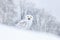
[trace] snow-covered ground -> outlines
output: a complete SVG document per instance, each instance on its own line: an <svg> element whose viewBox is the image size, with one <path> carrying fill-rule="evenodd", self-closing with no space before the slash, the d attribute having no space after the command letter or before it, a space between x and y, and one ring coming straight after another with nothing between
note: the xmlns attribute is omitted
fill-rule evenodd
<svg viewBox="0 0 60 40"><path fill-rule="evenodd" d="M39 32L41 33L29 31L17 29L10 26L2 25L0 25L0 40L60 40L59 37L56 36L51 34L45 33L43 33Z"/></svg>

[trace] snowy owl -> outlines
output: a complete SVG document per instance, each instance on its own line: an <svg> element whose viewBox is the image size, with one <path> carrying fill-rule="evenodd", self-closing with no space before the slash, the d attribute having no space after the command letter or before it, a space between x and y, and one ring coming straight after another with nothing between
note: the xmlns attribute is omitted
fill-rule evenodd
<svg viewBox="0 0 60 40"><path fill-rule="evenodd" d="M31 25L33 20L33 16L31 15L26 15L24 19L18 22L16 26L23 29L29 29Z"/></svg>

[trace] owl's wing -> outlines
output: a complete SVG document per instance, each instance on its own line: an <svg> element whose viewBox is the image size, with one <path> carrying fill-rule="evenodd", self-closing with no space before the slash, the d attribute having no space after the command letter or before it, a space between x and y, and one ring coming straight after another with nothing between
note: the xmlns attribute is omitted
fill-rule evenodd
<svg viewBox="0 0 60 40"><path fill-rule="evenodd" d="M22 26L23 27L27 25L25 24L27 24L25 20L23 20L19 22L16 26Z"/></svg>

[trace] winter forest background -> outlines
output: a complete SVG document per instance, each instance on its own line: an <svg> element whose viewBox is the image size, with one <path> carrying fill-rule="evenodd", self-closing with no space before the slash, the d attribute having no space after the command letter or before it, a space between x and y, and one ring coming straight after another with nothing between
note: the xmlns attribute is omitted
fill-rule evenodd
<svg viewBox="0 0 60 40"><path fill-rule="evenodd" d="M24 19L24 16L28 14L32 15L34 17L33 24L32 24L30 29L28 30L38 31L47 32L55 34L60 35L60 22L58 22L54 16L50 15L48 11L47 10L46 12L44 8L41 9L36 7L36 5L32 2L30 2L26 0L0 0L0 23L5 24L10 26L14 26L15 28L15 26L20 20Z"/></svg>

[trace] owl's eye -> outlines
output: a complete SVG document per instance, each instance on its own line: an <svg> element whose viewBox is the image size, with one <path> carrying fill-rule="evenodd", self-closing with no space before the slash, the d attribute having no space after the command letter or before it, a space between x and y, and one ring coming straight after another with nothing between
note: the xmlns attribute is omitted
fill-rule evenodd
<svg viewBox="0 0 60 40"><path fill-rule="evenodd" d="M32 18L31 15L30 18Z"/></svg>

